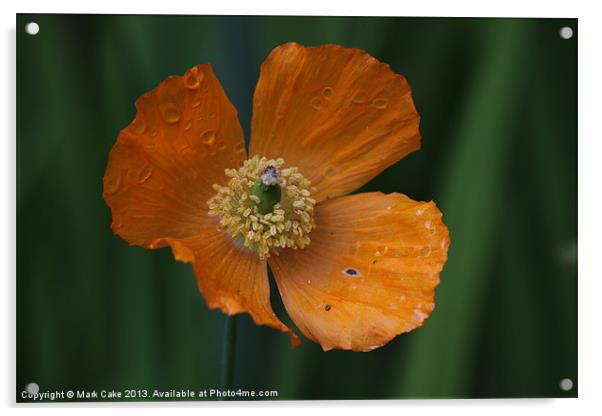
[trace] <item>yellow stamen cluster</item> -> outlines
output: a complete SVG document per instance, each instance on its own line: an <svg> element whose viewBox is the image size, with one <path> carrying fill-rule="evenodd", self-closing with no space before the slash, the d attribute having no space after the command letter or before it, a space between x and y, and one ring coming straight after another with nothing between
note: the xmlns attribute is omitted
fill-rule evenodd
<svg viewBox="0 0 602 416"><path fill-rule="evenodd" d="M271 160L255 156L248 160L238 169L226 169L225 173L230 179L226 187L214 184L213 188L218 192L208 202L210 215L219 217L220 225L234 240L242 243L245 247L257 251L261 259L269 257L271 249L286 248L300 249L310 244L309 234L315 227L313 216L315 201L311 196L311 183L294 167L280 168L285 164L283 159ZM251 194L251 189L261 174L270 165L280 170L279 184L282 190L281 200L273 206L272 211L265 214L260 213L257 206L261 201L259 197Z"/></svg>

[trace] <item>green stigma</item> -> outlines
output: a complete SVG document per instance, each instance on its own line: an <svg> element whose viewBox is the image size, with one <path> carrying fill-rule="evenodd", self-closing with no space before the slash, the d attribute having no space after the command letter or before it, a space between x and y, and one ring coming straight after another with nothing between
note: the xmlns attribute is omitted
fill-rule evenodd
<svg viewBox="0 0 602 416"><path fill-rule="evenodd" d="M269 165L262 171L260 176L253 185L250 194L255 196L258 198L252 198L256 205L260 213L264 215L272 212L274 206L281 201L281 187L279 183L280 172L276 167Z"/></svg>
<svg viewBox="0 0 602 416"><path fill-rule="evenodd" d="M313 213L316 200L311 197L312 188L310 182L293 166L280 169L284 163L283 159L269 159L255 155L237 169L224 169L225 176L229 179L227 185L214 184L215 195L207 201L209 210L207 215L219 218L219 227L229 234L235 244L257 252L260 259L268 259L271 250L277 251L284 248L303 249L311 243L309 235L315 227Z"/></svg>

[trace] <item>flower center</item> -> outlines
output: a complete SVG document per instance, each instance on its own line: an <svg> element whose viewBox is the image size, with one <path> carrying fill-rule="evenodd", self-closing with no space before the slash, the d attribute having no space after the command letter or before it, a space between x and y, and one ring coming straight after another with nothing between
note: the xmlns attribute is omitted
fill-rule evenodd
<svg viewBox="0 0 602 416"><path fill-rule="evenodd" d="M313 216L315 201L311 196L311 183L294 167L281 168L285 164L283 159L271 160L255 156L245 162L238 170L226 168L225 173L230 179L226 187L214 184L213 188L218 192L208 202L210 215L219 217L221 227L236 241L248 248L257 251L261 259L269 257L271 249L286 248L300 249L310 244L309 234L315 227Z"/></svg>

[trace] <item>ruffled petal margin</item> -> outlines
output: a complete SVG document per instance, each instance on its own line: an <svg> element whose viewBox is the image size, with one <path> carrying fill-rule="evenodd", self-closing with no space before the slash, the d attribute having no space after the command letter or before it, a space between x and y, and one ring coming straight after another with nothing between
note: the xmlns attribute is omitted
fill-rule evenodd
<svg viewBox="0 0 602 416"><path fill-rule="evenodd" d="M318 201L344 195L360 187L385 169L420 147L419 118L412 99L410 87L404 77L393 72L388 66L361 50L332 45L305 47L295 43L288 43L275 48L263 64L254 97L250 156L282 157L288 166L297 166L317 189L314 198Z"/></svg>
<svg viewBox="0 0 602 416"><path fill-rule="evenodd" d="M301 342L295 333L280 321L273 311L270 302L270 290L267 272L267 265L265 260L259 260L257 253L237 246L215 223L213 227L203 228L201 236L193 237L169 242L176 258L181 261L193 263L194 271L198 281L198 286L210 308L218 308L230 316L246 311L257 325L265 325L289 334L291 338L291 344L294 348Z"/></svg>
<svg viewBox="0 0 602 416"><path fill-rule="evenodd" d="M268 259L273 271L286 309L301 332L327 350L333 349L348 349L356 351L369 351L384 345L399 334L410 331L422 325L435 307L434 298L435 289L439 282L439 275L447 259L447 252L450 242L447 228L442 221L442 215L433 202L418 202L400 194L364 193L324 202L316 207L315 216L317 227L311 234L312 244L304 250L284 250Z"/></svg>
<svg viewBox="0 0 602 416"><path fill-rule="evenodd" d="M230 315L247 312L257 324L266 325L290 334L293 347L299 343L299 338L276 317L270 305L267 266L257 255L237 247L224 232L219 229L216 220L208 215L207 201L214 193L213 184L226 185L227 179L223 170L240 166L246 157L243 133L235 110L209 65L198 65L181 76L169 77L155 89L140 97L136 103L137 113L130 125L121 131L110 155L105 175L103 196L112 213L112 230L130 244L152 249L170 245L177 260L192 263L200 291L211 308L218 308Z"/></svg>
<svg viewBox="0 0 602 416"><path fill-rule="evenodd" d="M183 76L169 77L153 90L141 96L136 102L137 113L130 125L121 131L110 153L104 180L103 196L112 213L112 230L129 243L147 248L155 248L165 245L166 237L175 238L197 234L199 225L207 219L207 201L213 193L212 184L226 184L224 169L239 166L246 157L244 138L237 114L209 65L200 65L191 69Z"/></svg>

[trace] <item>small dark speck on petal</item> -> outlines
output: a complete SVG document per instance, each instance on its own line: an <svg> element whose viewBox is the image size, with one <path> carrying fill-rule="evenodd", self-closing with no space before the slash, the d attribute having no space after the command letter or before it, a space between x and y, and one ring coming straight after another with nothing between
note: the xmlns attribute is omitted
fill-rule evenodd
<svg viewBox="0 0 602 416"><path fill-rule="evenodd" d="M331 309L331 305L330 304L326 304L325 307L325 311L329 311Z"/></svg>

